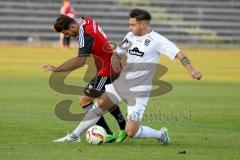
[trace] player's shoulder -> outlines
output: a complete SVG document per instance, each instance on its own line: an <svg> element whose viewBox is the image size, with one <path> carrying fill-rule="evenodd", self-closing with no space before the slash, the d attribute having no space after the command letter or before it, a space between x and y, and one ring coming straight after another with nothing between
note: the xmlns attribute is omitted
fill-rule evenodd
<svg viewBox="0 0 240 160"><path fill-rule="evenodd" d="M162 35L157 32L153 31L152 30L149 34L149 36L153 39L158 42L163 42L168 41L168 39Z"/></svg>
<svg viewBox="0 0 240 160"><path fill-rule="evenodd" d="M159 39L166 38L160 34L159 33L155 31L151 31L149 34L149 36L155 39L155 38Z"/></svg>
<svg viewBox="0 0 240 160"><path fill-rule="evenodd" d="M125 37L125 39L130 39L134 36L132 32L128 32Z"/></svg>
<svg viewBox="0 0 240 160"><path fill-rule="evenodd" d="M82 19L87 20L92 20L92 18L85 16L83 17L82 18Z"/></svg>
<svg viewBox="0 0 240 160"><path fill-rule="evenodd" d="M81 18L85 21L85 25L87 25L91 24L94 20L93 18L87 17L86 16Z"/></svg>

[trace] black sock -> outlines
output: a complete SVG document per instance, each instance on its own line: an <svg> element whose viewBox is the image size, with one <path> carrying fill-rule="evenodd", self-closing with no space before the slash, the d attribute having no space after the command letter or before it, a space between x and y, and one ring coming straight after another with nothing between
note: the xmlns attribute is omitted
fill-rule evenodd
<svg viewBox="0 0 240 160"><path fill-rule="evenodd" d="M113 133L107 124L103 116L98 120L98 122L96 124L102 127L106 130L107 134L108 134L112 135ZM82 107L87 113L90 109L92 109L94 103L92 102Z"/></svg>
<svg viewBox="0 0 240 160"><path fill-rule="evenodd" d="M96 124L103 127L105 129L107 133L108 134L112 135L113 133L107 124L103 116L98 120L98 122Z"/></svg>
<svg viewBox="0 0 240 160"><path fill-rule="evenodd" d="M122 114L119 108L119 106L115 106L115 108L110 112L114 117L117 121L120 128L120 130L124 130L125 128L126 123L125 119Z"/></svg>
<svg viewBox="0 0 240 160"><path fill-rule="evenodd" d="M91 109L92 109L94 103L92 102L82 107L84 111L85 110L87 112Z"/></svg>

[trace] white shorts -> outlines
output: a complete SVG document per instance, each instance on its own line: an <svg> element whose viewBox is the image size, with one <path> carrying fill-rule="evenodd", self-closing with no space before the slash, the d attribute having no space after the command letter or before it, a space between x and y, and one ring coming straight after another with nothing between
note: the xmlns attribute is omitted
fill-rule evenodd
<svg viewBox="0 0 240 160"><path fill-rule="evenodd" d="M147 105L147 104L149 97L143 97L139 98L136 98L135 103L134 105L128 105L127 108L127 119L130 120L136 121L140 121L142 120L145 109L145 108ZM112 84L107 84L109 85L105 85L105 91L113 103L118 105L119 104L124 101L127 103L127 100L120 97L124 97L125 96L120 96L117 92Z"/></svg>

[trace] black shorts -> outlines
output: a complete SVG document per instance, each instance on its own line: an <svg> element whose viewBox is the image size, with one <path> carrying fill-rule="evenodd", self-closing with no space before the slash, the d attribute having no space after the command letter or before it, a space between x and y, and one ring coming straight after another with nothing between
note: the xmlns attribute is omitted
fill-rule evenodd
<svg viewBox="0 0 240 160"><path fill-rule="evenodd" d="M110 84L116 79L117 79L119 75L116 75L112 76L102 77L98 76L94 77L90 82L85 88L84 91L85 95L93 98L97 98L101 96L104 93L105 89L105 85Z"/></svg>

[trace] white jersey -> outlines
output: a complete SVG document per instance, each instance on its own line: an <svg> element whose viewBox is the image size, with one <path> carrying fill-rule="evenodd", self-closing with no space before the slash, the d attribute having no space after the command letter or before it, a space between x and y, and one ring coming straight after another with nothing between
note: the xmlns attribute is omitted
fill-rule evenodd
<svg viewBox="0 0 240 160"><path fill-rule="evenodd" d="M128 84L130 88L135 88L139 91L145 91L151 89L152 80L154 73L156 65L159 61L160 55L165 55L169 57L172 61L180 50L174 43L173 43L166 38L156 32L152 31L144 36L136 36L129 32L116 50L117 54L122 55L127 55L127 62L123 69L119 79L123 83L119 83L116 87ZM128 80L128 82L125 81Z"/></svg>
<svg viewBox="0 0 240 160"><path fill-rule="evenodd" d="M122 54L126 55L128 59L127 60L128 63L158 63L160 55L165 55L169 57L169 58L173 60L178 52L180 51L180 49L176 47L177 46L166 38L157 33L158 32L151 31L151 32L143 36L134 36L131 31L127 34L123 41L120 45L116 50L117 54Z"/></svg>
<svg viewBox="0 0 240 160"><path fill-rule="evenodd" d="M118 79L117 79L111 84L105 86L106 92L113 103L118 104L124 101L128 104L128 119L141 120L146 106L148 101L148 97L150 96L150 92L152 87L152 81L155 71L156 66L158 66L160 55L165 55L173 60L180 49L176 47L173 43L164 37L157 33L153 31L143 36L136 36L129 32L116 50L117 54L127 56L127 61Z"/></svg>

